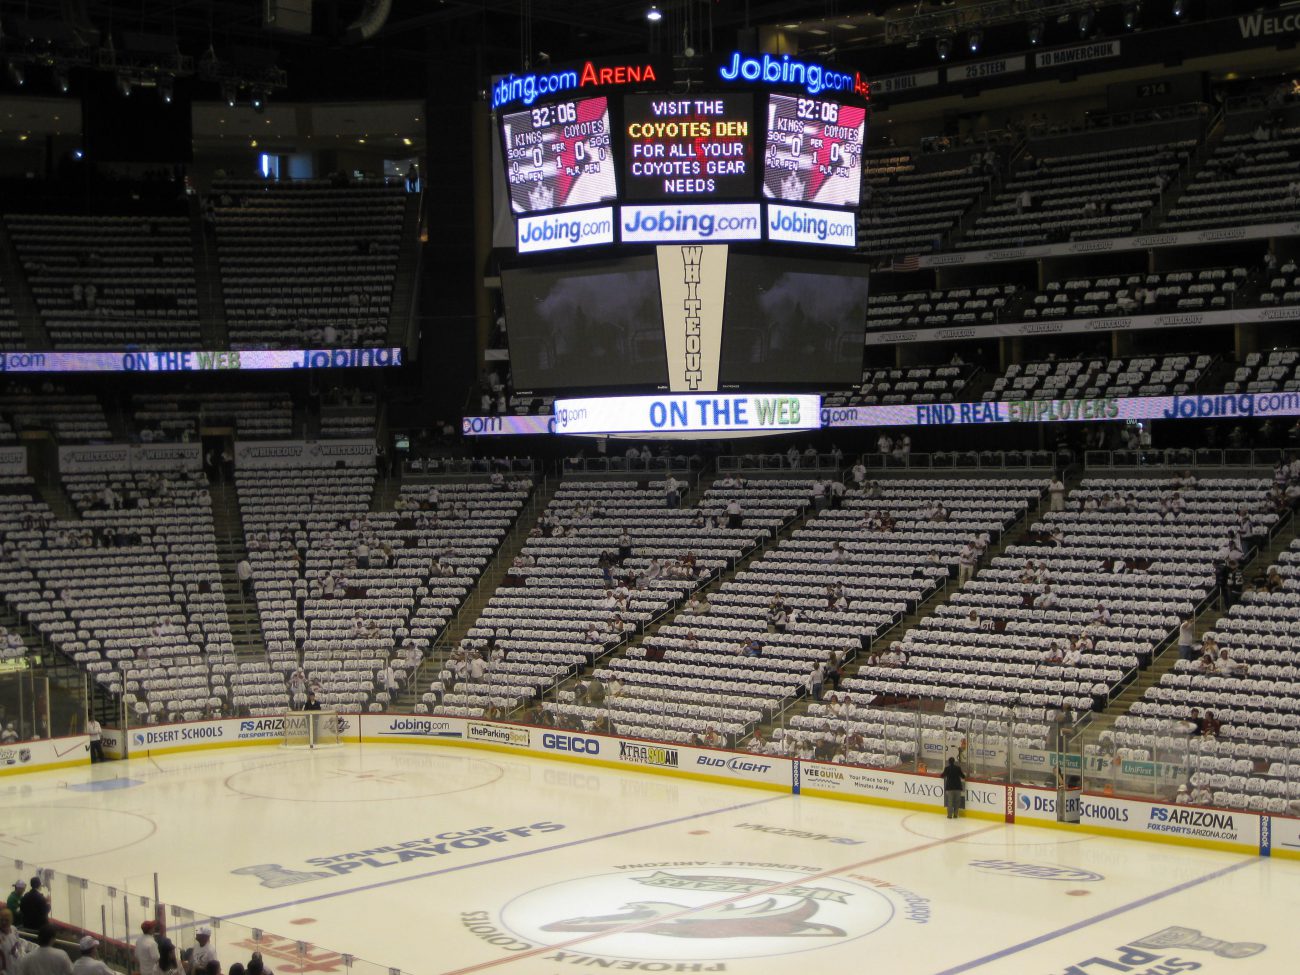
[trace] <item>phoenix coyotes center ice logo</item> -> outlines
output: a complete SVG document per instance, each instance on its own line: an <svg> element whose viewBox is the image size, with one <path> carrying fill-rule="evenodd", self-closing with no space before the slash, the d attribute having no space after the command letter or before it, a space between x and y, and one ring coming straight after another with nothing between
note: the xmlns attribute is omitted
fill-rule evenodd
<svg viewBox="0 0 1300 975"><path fill-rule="evenodd" d="M538 945L581 943L584 951L598 956L657 961L733 959L789 953L842 944L878 930L894 918L898 908L886 892L843 875L823 877L809 869L754 864L724 863L683 865L657 864L618 873L569 880L523 894L504 906L500 921L513 935Z"/></svg>
<svg viewBox="0 0 1300 975"><path fill-rule="evenodd" d="M845 937L843 928L812 922L819 909L818 901L826 898L845 904L847 894L824 888L795 886L780 891L780 896L767 896L751 902L734 900L697 909L681 903L654 901L638 901L625 904L623 912L600 916L571 918L543 925L544 931L601 932L632 924L647 934L681 938L808 937ZM638 884L675 890L705 891L722 895L742 895L774 887L770 881L746 877L714 876L695 877L656 872L652 876L631 878Z"/></svg>

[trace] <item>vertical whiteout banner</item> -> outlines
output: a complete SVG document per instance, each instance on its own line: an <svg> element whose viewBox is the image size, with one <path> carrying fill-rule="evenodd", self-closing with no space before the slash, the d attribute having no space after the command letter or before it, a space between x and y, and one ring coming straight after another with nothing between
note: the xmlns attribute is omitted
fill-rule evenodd
<svg viewBox="0 0 1300 975"><path fill-rule="evenodd" d="M720 357L728 255L728 245L683 244L657 246L658 271L670 390L674 392L714 391L718 389Z"/></svg>

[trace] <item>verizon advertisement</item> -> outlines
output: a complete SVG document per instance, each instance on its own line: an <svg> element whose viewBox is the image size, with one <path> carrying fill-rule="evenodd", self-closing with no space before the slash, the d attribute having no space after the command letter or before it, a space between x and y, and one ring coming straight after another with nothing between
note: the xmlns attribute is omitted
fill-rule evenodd
<svg viewBox="0 0 1300 975"><path fill-rule="evenodd" d="M674 393L718 389L728 257L728 247L724 245L679 245L656 247L665 344L670 388Z"/></svg>
<svg viewBox="0 0 1300 975"><path fill-rule="evenodd" d="M59 738L17 742L0 745L0 776L14 774L60 768L89 763L89 738L84 735Z"/></svg>
<svg viewBox="0 0 1300 975"><path fill-rule="evenodd" d="M199 443L176 443L168 444L136 445L60 446L59 451L59 470L65 473L122 472L131 471L196 471L202 468L202 449Z"/></svg>

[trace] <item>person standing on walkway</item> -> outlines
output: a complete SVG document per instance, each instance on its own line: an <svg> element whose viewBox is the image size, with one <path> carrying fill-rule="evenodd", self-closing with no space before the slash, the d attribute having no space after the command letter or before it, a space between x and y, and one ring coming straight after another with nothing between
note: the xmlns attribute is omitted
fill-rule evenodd
<svg viewBox="0 0 1300 975"><path fill-rule="evenodd" d="M942 773L945 808L949 819L958 818L960 801L964 787L965 777L963 770L954 758L950 757Z"/></svg>

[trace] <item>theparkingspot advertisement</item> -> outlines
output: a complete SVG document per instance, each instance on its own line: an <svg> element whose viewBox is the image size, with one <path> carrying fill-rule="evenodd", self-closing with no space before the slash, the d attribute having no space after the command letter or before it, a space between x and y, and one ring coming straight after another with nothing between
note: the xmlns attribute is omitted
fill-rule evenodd
<svg viewBox="0 0 1300 975"><path fill-rule="evenodd" d="M339 714L343 745L396 744L472 747L722 782L821 797L855 800L936 812L944 806L940 777L641 740L584 732L452 717L406 714ZM1300 859L1300 819L1085 793L1079 796L1079 824L1057 823L1056 790L971 780L966 791L966 812L980 818L1250 853ZM125 733L105 728L104 745L109 757L138 757L223 747L279 744L283 737L283 717L226 719L129 729ZM32 752L24 762L15 752L13 763L0 771L33 771L47 767ZM88 749L86 737L31 743L47 749Z"/></svg>

